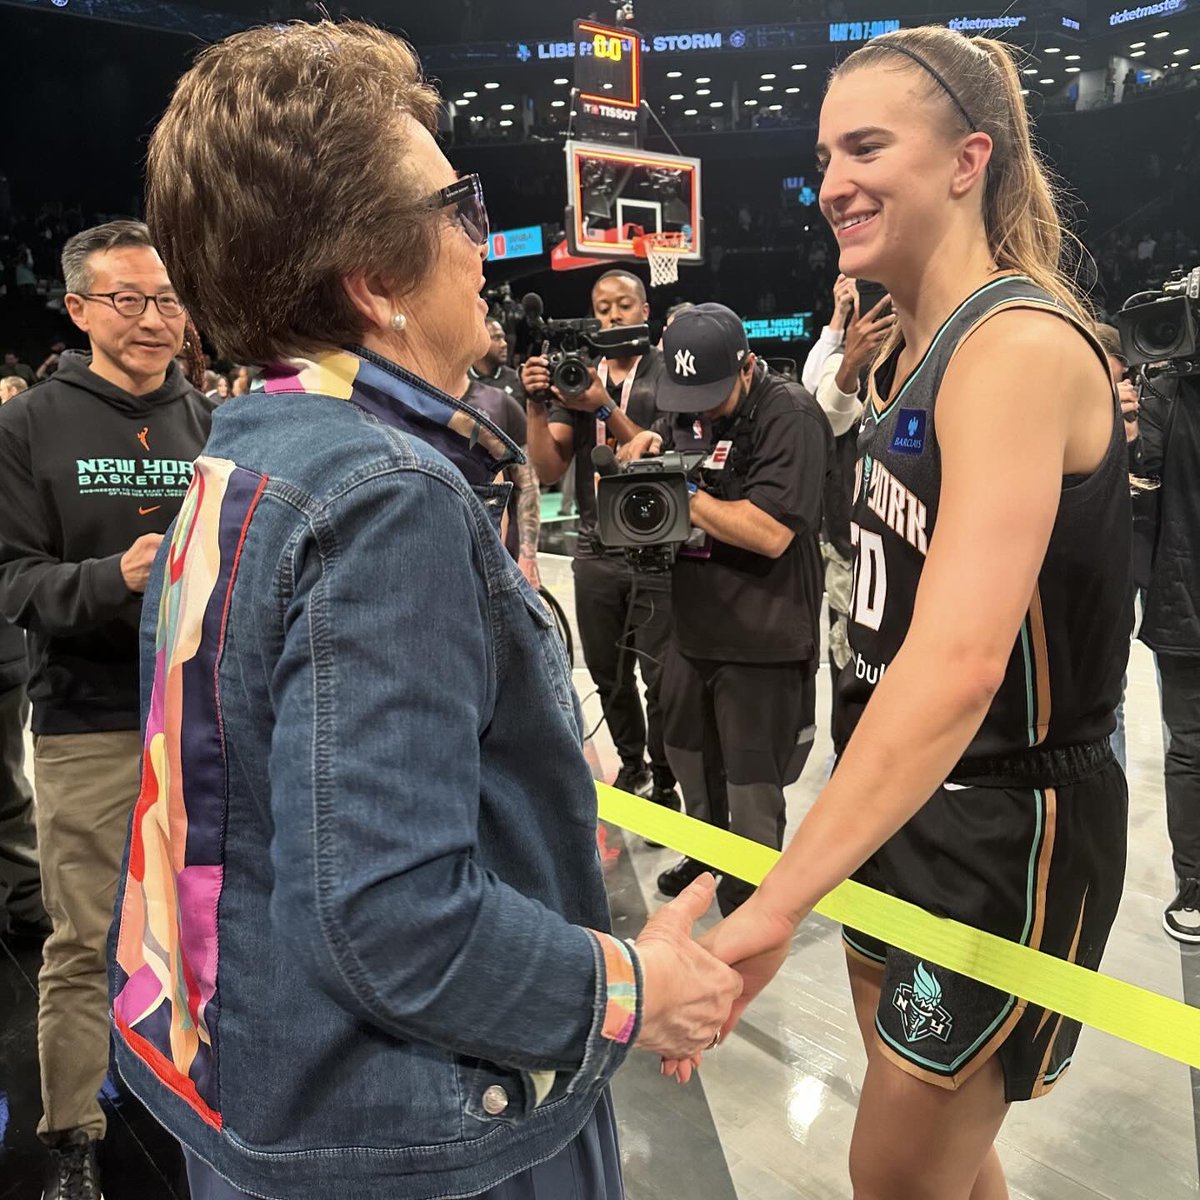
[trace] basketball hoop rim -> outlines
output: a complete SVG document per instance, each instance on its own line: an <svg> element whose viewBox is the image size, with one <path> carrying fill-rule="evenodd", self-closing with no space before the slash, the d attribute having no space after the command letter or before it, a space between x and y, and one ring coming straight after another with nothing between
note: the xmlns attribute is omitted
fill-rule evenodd
<svg viewBox="0 0 1200 1200"><path fill-rule="evenodd" d="M634 253L639 257L648 259L652 249L661 254L682 256L692 251L682 232L661 232L634 236L633 242Z"/></svg>

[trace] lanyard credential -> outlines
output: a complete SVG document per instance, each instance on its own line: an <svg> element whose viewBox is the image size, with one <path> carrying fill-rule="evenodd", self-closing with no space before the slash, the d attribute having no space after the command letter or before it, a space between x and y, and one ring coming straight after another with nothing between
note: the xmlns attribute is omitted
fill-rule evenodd
<svg viewBox="0 0 1200 1200"><path fill-rule="evenodd" d="M641 355L634 359L631 368L622 384L619 406L623 413L627 412L633 386L641 359ZM607 390L609 374L609 364L607 359L601 359L596 371L600 382ZM607 441L607 429L605 420L597 418L596 427L596 439L597 445L605 445Z"/></svg>

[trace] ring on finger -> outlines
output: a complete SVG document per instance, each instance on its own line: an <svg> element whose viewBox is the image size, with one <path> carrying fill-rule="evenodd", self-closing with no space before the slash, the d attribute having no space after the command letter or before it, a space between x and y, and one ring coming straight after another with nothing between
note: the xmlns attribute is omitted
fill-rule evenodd
<svg viewBox="0 0 1200 1200"><path fill-rule="evenodd" d="M713 1036L712 1040L710 1042L705 1048L706 1051L715 1049L720 1044L721 1038L721 1032L719 1029Z"/></svg>

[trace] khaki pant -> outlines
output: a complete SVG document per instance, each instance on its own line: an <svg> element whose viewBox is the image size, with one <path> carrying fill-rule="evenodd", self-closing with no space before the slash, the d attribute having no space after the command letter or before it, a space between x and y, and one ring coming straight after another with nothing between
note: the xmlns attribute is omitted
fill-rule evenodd
<svg viewBox="0 0 1200 1200"><path fill-rule="evenodd" d="M38 1035L44 1115L38 1129L40 1135L80 1127L95 1139L105 1136L106 1120L97 1098L109 1066L109 1043L106 944L112 921L120 863L139 782L141 739L138 731L36 736L34 742L36 813L44 901L54 929L46 943L40 975Z"/></svg>

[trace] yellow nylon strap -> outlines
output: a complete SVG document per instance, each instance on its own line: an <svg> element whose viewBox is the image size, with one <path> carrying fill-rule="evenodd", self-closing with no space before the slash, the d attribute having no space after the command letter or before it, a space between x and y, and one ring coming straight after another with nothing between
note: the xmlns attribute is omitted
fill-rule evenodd
<svg viewBox="0 0 1200 1200"><path fill-rule="evenodd" d="M943 967L1195 1068L1200 1068L1200 1010L1118 979L1101 974L945 918L935 917L918 907L848 880L826 896L815 911ZM759 884L780 856L777 851L597 782L600 818L754 884Z"/></svg>

